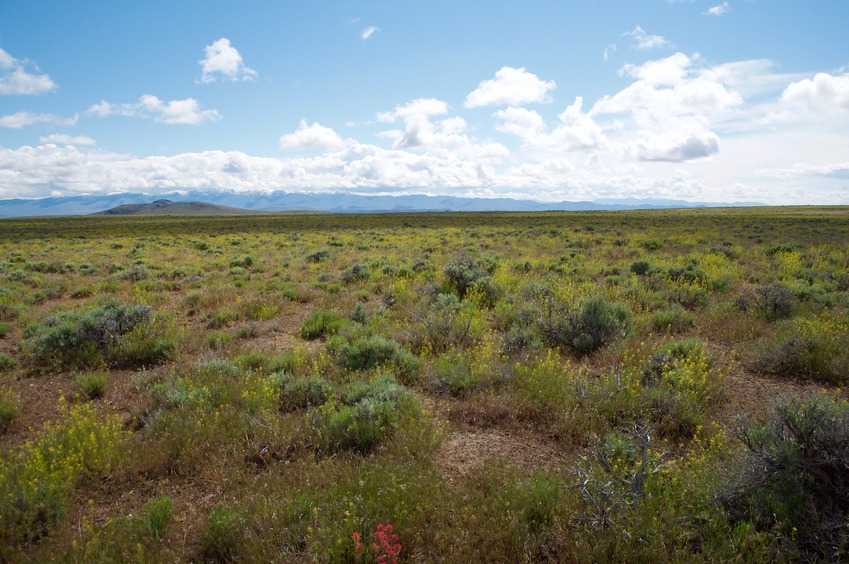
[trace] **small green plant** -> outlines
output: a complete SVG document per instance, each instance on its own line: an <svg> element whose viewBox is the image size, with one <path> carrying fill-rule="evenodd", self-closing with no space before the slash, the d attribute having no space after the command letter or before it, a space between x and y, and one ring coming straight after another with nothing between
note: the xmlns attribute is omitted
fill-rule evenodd
<svg viewBox="0 0 849 564"><path fill-rule="evenodd" d="M301 325L299 331L300 336L305 339L310 340L318 339L337 334L346 324L345 320L336 314L332 312L320 310L312 313L307 317Z"/></svg>
<svg viewBox="0 0 849 564"><path fill-rule="evenodd" d="M410 352L393 340L378 336L363 336L352 342L345 343L341 346L339 355L341 364L349 370L366 370L389 363L393 364L402 380L410 380L417 372L421 362Z"/></svg>
<svg viewBox="0 0 849 564"><path fill-rule="evenodd" d="M89 399L96 399L102 397L105 391L107 380L105 375L101 373L83 373L76 376L75 380L85 396Z"/></svg>
<svg viewBox="0 0 849 564"><path fill-rule="evenodd" d="M141 522L154 539L161 540L164 536L166 530L171 521L173 514L173 504L170 498L166 493L146 503L142 513Z"/></svg>
<svg viewBox="0 0 849 564"><path fill-rule="evenodd" d="M292 411L312 407L316 407L325 403L332 397L334 389L332 385L321 377L312 377L308 378L297 378L293 379L287 383L282 388L280 395L281 408L285 411Z"/></svg>
<svg viewBox="0 0 849 564"><path fill-rule="evenodd" d="M679 305L675 304L674 306L668 309L653 312L651 319L651 326L654 331L666 333L680 333L692 328L695 324L695 316Z"/></svg>
<svg viewBox="0 0 849 564"><path fill-rule="evenodd" d="M232 562L240 559L240 550L243 546L248 527L246 518L235 510L219 507L214 507L204 530L201 545L203 557L222 562Z"/></svg>
<svg viewBox="0 0 849 564"><path fill-rule="evenodd" d="M6 353L0 353L0 371L5 371L14 369L18 366L18 362L12 357Z"/></svg>
<svg viewBox="0 0 849 564"><path fill-rule="evenodd" d="M17 397L9 387L4 387L0 389L0 434L7 432L14 421L18 417L19 411L19 403Z"/></svg>

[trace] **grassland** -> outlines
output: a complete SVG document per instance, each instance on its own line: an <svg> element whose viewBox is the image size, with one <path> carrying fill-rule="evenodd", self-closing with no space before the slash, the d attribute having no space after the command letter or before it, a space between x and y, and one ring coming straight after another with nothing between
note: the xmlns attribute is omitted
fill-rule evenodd
<svg viewBox="0 0 849 564"><path fill-rule="evenodd" d="M849 543L849 406L844 388L849 378L849 209L820 207L521 214L424 213L420 214L76 217L0 220L0 561L555 561L846 560Z"/></svg>

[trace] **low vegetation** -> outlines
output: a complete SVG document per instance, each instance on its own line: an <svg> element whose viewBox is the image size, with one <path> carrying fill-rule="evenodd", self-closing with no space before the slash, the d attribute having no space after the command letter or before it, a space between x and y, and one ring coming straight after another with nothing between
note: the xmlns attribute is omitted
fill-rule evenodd
<svg viewBox="0 0 849 564"><path fill-rule="evenodd" d="M849 212L843 208L783 208L594 213L169 216L112 216L0 221L0 561L608 561L845 560L849 558L849 397Z"/></svg>

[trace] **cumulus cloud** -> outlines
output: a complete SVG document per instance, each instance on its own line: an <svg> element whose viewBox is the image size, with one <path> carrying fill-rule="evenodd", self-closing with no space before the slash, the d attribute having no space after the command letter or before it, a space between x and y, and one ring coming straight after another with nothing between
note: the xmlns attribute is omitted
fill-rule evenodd
<svg viewBox="0 0 849 564"><path fill-rule="evenodd" d="M42 136L38 139L41 143L48 144L75 145L92 146L96 144L95 140L93 138L86 136L72 136L65 134L52 134L47 136Z"/></svg>
<svg viewBox="0 0 849 564"><path fill-rule="evenodd" d="M220 119L220 114L215 110L204 110L194 98L164 102L157 97L149 94L144 94L137 103L115 104L106 101L102 101L89 107L85 113L100 117L116 116L133 117L149 119L159 122L169 124L197 125L209 121L215 121Z"/></svg>
<svg viewBox="0 0 849 564"><path fill-rule="evenodd" d="M462 117L456 116L433 121L434 117L448 114L448 106L446 102L432 98L415 99L407 104L397 106L394 110L377 114L377 121L383 123L394 123L402 121L404 129L383 131L379 135L393 140L393 149L414 149L436 153L445 152L453 152L455 156L463 159L472 158L484 160L499 159L508 156L509 152L502 144L488 141L481 142L467 135L468 125Z"/></svg>
<svg viewBox="0 0 849 564"><path fill-rule="evenodd" d="M671 44L668 40L661 36L647 34L638 24L632 31L624 33L623 35L631 38L633 41L632 47L639 50L647 50L659 47L671 46Z"/></svg>
<svg viewBox="0 0 849 564"><path fill-rule="evenodd" d="M505 105L518 106L529 103L543 103L551 101L550 94L557 86L554 80L546 81L542 80L536 75L527 71L524 67L516 68L504 66L496 73L494 79L485 80L473 91L467 97L464 105L468 108Z"/></svg>
<svg viewBox="0 0 849 564"><path fill-rule="evenodd" d="M379 28L375 26L370 26L366 28L361 32L361 37L364 41L369 39L373 34L379 31Z"/></svg>
<svg viewBox="0 0 849 564"><path fill-rule="evenodd" d="M220 78L232 81L251 80L257 77L257 72L244 64L242 57L238 50L232 46L230 40L226 38L222 38L205 47L205 57L198 62L202 67L202 73L201 82L206 83L214 82Z"/></svg>
<svg viewBox="0 0 849 564"><path fill-rule="evenodd" d="M731 10L730 6L727 1L723 1L721 4L711 7L703 13L704 15L719 16L723 15Z"/></svg>
<svg viewBox="0 0 849 564"><path fill-rule="evenodd" d="M642 132L636 146L639 160L646 161L683 162L715 155L719 150L719 138L715 133L704 128L682 127L678 130L668 129L660 133L651 132L647 130Z"/></svg>
<svg viewBox="0 0 849 564"><path fill-rule="evenodd" d="M27 61L14 58L11 54L0 48L0 94L7 95L34 95L54 91L57 87L54 81L46 74L41 74L37 68Z"/></svg>
<svg viewBox="0 0 849 564"><path fill-rule="evenodd" d="M689 56L677 52L672 56L638 65L626 65L619 71L621 75L636 78L634 82L614 95L607 95L598 100L589 113L595 119L608 114L619 118L618 141L624 151L642 161L683 162L715 155L720 150L719 137L711 128L711 119L725 118L730 112L743 105L744 99L734 87L741 71L749 69L745 64L737 68L702 68L699 55Z"/></svg>
<svg viewBox="0 0 849 564"><path fill-rule="evenodd" d="M281 149L288 150L297 150L315 148L334 149L338 149L348 144L331 128L323 126L316 122L309 125L305 120L301 120L297 129L291 133L285 134L280 138L279 145Z"/></svg>
<svg viewBox="0 0 849 564"><path fill-rule="evenodd" d="M602 129L590 116L582 111L583 97L576 97L575 102L559 115L560 124L549 131L547 124L539 113L525 108L511 107L495 112L494 117L498 120L495 126L497 130L518 136L526 148L547 150L559 152L600 148L606 144L606 139Z"/></svg>
<svg viewBox="0 0 849 564"><path fill-rule="evenodd" d="M49 124L63 126L72 126L76 124L78 120L78 115L68 118L61 118L49 113L34 113L26 111L21 111L16 113L0 117L0 127L14 129L19 129L36 124Z"/></svg>
<svg viewBox="0 0 849 564"><path fill-rule="evenodd" d="M849 110L849 74L835 75L824 73L818 73L811 79L806 79L789 84L781 96L782 101L791 105L805 109L822 112L841 111Z"/></svg>
<svg viewBox="0 0 849 564"><path fill-rule="evenodd" d="M606 47L605 48L603 52L603 59L605 63L608 62L610 55L611 55L617 50L617 46L615 43L611 43L613 44L610 44Z"/></svg>

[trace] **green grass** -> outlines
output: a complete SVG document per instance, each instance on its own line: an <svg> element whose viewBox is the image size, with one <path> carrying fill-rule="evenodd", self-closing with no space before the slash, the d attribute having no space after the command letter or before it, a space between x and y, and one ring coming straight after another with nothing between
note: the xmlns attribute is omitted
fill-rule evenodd
<svg viewBox="0 0 849 564"><path fill-rule="evenodd" d="M849 345L849 210L835 206L574 213L256 214L237 216L19 218L0 223L0 561L368 561L397 551L399 561L761 561L847 558L841 463ZM737 420L742 411L754 411L754 424ZM782 400L793 391L813 400Z"/></svg>

